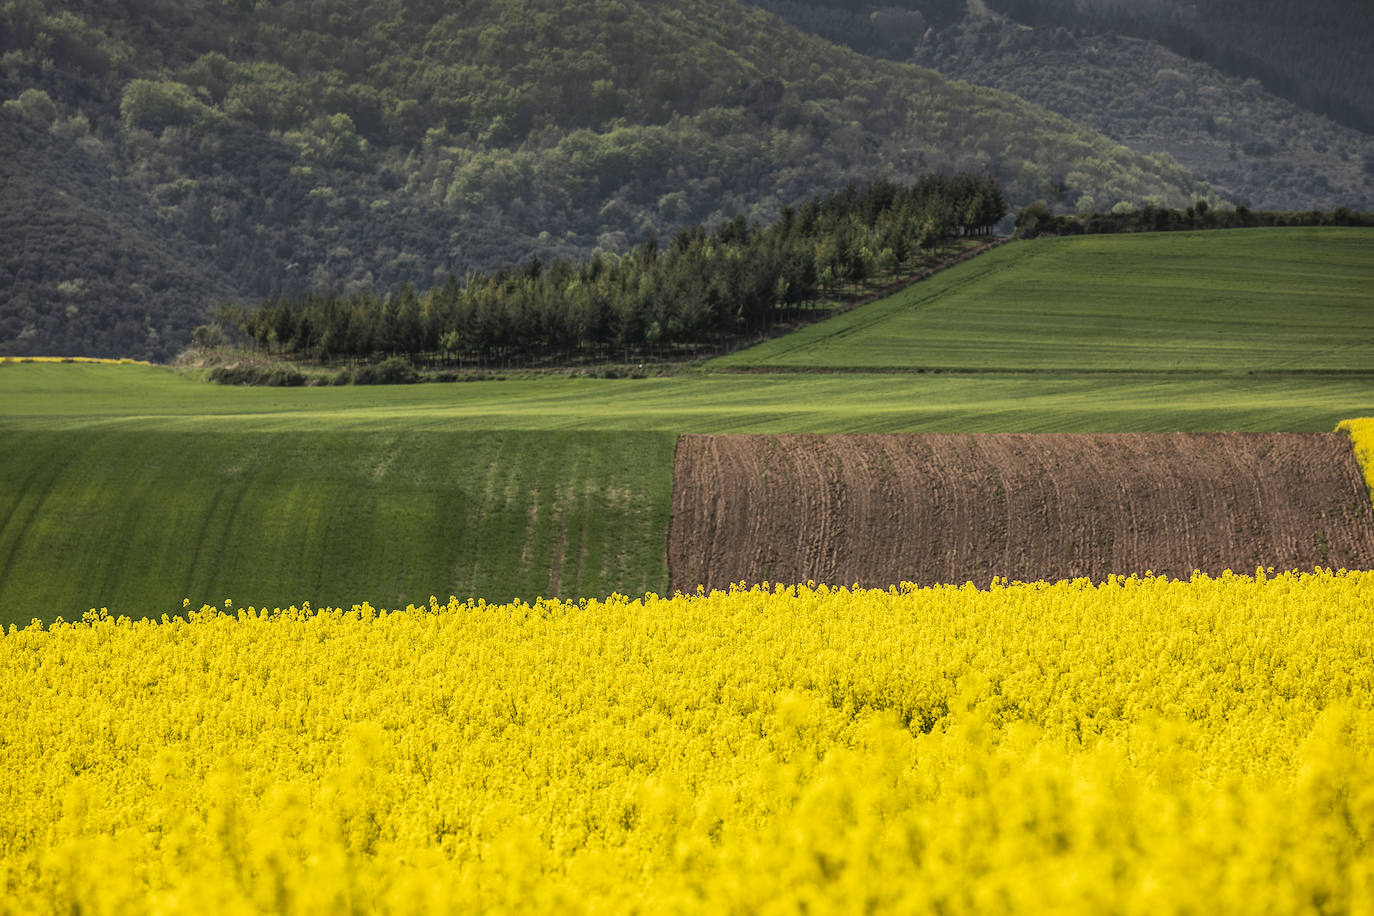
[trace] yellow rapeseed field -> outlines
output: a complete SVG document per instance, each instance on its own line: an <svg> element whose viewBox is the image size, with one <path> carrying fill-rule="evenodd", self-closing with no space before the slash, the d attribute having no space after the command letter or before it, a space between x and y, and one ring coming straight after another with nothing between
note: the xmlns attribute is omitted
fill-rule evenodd
<svg viewBox="0 0 1374 916"><path fill-rule="evenodd" d="M395 611L200 609L183 618L141 623L94 614L79 623L11 629L0 643L0 909L12 913L665 912L738 913L1374 913L1374 573L1263 574L1254 576L895 589L774 588L684 597L498 605L453 602Z"/></svg>

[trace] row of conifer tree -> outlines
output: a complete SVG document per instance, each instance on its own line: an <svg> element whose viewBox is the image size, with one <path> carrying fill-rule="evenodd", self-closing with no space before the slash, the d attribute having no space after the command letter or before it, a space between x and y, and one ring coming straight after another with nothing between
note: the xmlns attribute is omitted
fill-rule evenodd
<svg viewBox="0 0 1374 916"><path fill-rule="evenodd" d="M384 297L372 289L348 294L315 293L302 298L220 309L218 319L268 352L319 361L400 356L411 358L526 358L546 353L613 351L617 348L663 352L674 347L697 346L756 332L857 282L908 270L917 258L945 246L955 237L988 234L1007 213L1007 203L995 178L971 175L929 175L909 184L883 179L810 199L765 226L740 217L711 229L698 225L679 230L665 245L652 236L635 250L621 255L596 253L581 263L560 259L546 266L536 258L519 267L455 279L421 293L408 285Z"/></svg>

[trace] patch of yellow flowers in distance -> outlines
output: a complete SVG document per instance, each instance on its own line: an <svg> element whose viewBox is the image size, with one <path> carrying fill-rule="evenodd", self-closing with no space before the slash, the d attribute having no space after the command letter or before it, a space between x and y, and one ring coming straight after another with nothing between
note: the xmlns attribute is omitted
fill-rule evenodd
<svg viewBox="0 0 1374 916"><path fill-rule="evenodd" d="M1348 434L1352 441L1352 445L1357 459L1363 471L1365 479L1372 496L1374 496L1374 418L1358 418L1342 421L1336 428Z"/></svg>
<svg viewBox="0 0 1374 916"><path fill-rule="evenodd" d="M66 357L48 357L38 356L30 357L0 356L0 365L9 364L31 363L42 364L80 363L114 365L137 365L150 366L150 362L124 358Z"/></svg>
<svg viewBox="0 0 1374 916"><path fill-rule="evenodd" d="M877 590L777 587L678 597L495 605L451 601L397 611L205 608L152 623L92 613L80 622L12 629L0 639L0 910L13 913L732 912L1374 913L1374 572L1265 573L1254 576L1167 578Z"/></svg>

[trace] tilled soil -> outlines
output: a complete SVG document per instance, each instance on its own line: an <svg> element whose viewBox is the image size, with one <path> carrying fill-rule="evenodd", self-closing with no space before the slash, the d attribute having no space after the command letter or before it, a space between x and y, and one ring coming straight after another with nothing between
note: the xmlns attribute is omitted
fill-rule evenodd
<svg viewBox="0 0 1374 916"><path fill-rule="evenodd" d="M884 586L899 582L987 584L994 576L1027 581L1152 572L1176 577L1232 571L1253 574L1257 567L1309 570L1315 567L1374 569L1374 510L1348 439L1343 434L1207 434L1028 435L687 435L678 441L668 552L671 586L676 592L757 582Z"/></svg>

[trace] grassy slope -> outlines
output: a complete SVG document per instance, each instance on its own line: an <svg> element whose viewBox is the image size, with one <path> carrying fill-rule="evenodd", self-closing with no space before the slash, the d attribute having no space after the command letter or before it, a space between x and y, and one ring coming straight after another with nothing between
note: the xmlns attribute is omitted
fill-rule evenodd
<svg viewBox="0 0 1374 916"><path fill-rule="evenodd" d="M1017 370L1111 370L1216 372L1368 371L1374 364L1374 230L1334 229L1268 229L1055 239L1008 245L874 304L713 362L714 366Z"/></svg>

